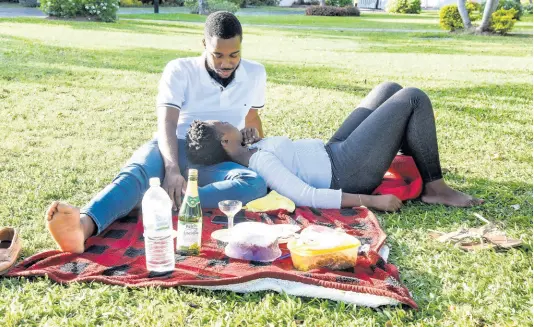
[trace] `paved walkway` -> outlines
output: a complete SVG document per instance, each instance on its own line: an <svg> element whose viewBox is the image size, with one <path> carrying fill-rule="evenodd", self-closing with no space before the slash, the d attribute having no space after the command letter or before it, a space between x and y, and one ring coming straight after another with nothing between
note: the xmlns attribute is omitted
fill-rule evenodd
<svg viewBox="0 0 534 327"><path fill-rule="evenodd" d="M39 9L37 8L32 8L9 6L0 6L0 18L5 17L43 17L47 16Z"/></svg>
<svg viewBox="0 0 534 327"><path fill-rule="evenodd" d="M311 26L307 25L303 26L299 25L280 25L258 24L242 24L243 26L254 27L265 27L275 29L283 29L306 30L318 30L322 31L326 30L331 31L343 31L366 32L382 32L405 33L447 33L446 31L437 29L391 29L369 28L360 28L338 27ZM121 18L121 20L127 20L145 22L153 22L154 24L166 22L183 24L204 25L204 22L189 22L173 20L152 20L132 18Z"/></svg>
<svg viewBox="0 0 534 327"><path fill-rule="evenodd" d="M282 10L270 10L251 8L245 8L237 11L237 15L241 16L260 15L301 15L305 13L305 9L301 8L289 8ZM119 14L145 14L154 13L153 7L145 7L141 8L119 8ZM189 13L189 9L182 7L160 7L159 10L160 13Z"/></svg>

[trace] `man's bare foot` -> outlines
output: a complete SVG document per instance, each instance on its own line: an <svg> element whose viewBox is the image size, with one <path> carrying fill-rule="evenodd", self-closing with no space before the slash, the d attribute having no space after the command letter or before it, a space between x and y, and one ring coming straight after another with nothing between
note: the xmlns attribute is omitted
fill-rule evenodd
<svg viewBox="0 0 534 327"><path fill-rule="evenodd" d="M475 198L469 195L453 189L446 184L443 179L441 179L426 184L421 198L422 201L429 204L443 204L448 206L461 207L470 207L480 205L485 201Z"/></svg>
<svg viewBox="0 0 534 327"><path fill-rule="evenodd" d="M80 209L65 203L54 201L47 210L45 215L47 227L52 236L59 247L63 252L83 253L85 240L91 235L94 230L94 224L91 220L90 224L86 219L83 219L80 215Z"/></svg>

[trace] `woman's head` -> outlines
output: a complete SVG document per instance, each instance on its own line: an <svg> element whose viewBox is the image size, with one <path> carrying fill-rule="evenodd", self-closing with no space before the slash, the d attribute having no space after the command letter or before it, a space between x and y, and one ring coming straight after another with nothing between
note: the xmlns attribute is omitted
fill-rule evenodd
<svg viewBox="0 0 534 327"><path fill-rule="evenodd" d="M195 120L191 125L186 136L186 151L189 161L194 164L207 165L211 165L226 161L231 161L238 154L245 149L243 142L243 138L242 134L237 128L230 124L225 122L210 120L212 121L205 121Z"/></svg>

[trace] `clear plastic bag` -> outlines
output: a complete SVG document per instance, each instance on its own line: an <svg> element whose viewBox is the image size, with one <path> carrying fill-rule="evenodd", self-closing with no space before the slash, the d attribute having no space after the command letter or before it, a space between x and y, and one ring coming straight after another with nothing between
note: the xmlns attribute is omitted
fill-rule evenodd
<svg viewBox="0 0 534 327"><path fill-rule="evenodd" d="M225 248L225 254L232 258L246 260L265 262L271 262L278 258L281 254L279 247L279 238L288 238L301 228L293 225L272 225L256 222L244 222L237 225L228 231L230 233L229 237L229 241Z"/></svg>

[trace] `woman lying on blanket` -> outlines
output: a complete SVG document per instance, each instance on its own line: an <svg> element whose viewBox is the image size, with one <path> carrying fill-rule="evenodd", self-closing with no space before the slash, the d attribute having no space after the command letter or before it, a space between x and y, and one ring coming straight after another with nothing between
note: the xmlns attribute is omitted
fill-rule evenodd
<svg viewBox="0 0 534 327"><path fill-rule="evenodd" d="M394 83L383 83L371 91L359 106L346 119L326 145L321 140L307 139L293 141L283 136L271 137L260 140L250 146L245 145L242 132L230 124L218 121L194 121L187 135L187 155L192 163L210 165L225 161L233 161L256 171L265 181L270 188L291 199L299 206L309 206L319 208L333 208L363 206L385 211L397 211L403 202L393 195L370 195L379 185L399 150L404 154L412 156L422 176L424 185L421 201L427 203L463 207L478 205L484 201L452 189L444 182L439 158L434 117L431 101L423 91L415 88L404 88Z"/></svg>

